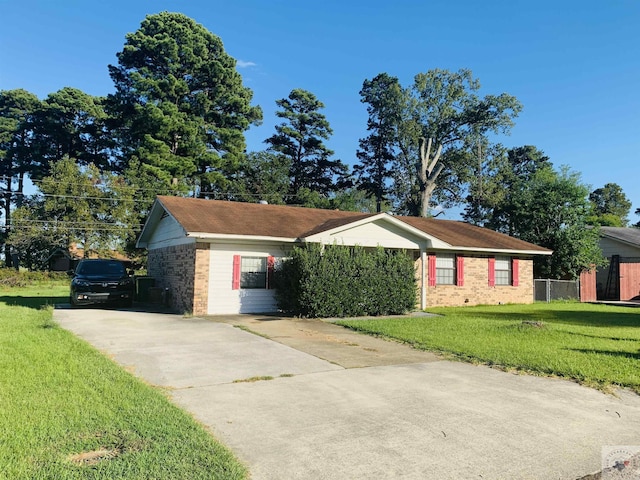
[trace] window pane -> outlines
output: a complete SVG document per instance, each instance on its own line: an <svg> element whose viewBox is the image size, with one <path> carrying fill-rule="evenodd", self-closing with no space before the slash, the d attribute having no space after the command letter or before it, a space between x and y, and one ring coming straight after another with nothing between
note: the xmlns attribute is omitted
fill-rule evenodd
<svg viewBox="0 0 640 480"><path fill-rule="evenodd" d="M436 284L445 285L455 285L455 256L452 254L448 254L438 253L436 256Z"/></svg>
<svg viewBox="0 0 640 480"><path fill-rule="evenodd" d="M262 272L241 272L241 288L246 289L266 289L266 273Z"/></svg>
<svg viewBox="0 0 640 480"><path fill-rule="evenodd" d="M240 287L246 289L266 289L266 257L242 257L241 262L241 268Z"/></svg>
<svg viewBox="0 0 640 480"><path fill-rule="evenodd" d="M495 274L495 281L496 285L510 285L510 276L508 271L496 271Z"/></svg>
<svg viewBox="0 0 640 480"><path fill-rule="evenodd" d="M511 263L509 258L507 257L496 257L495 260L495 269L498 270L509 270L510 264Z"/></svg>
<svg viewBox="0 0 640 480"><path fill-rule="evenodd" d="M260 257L242 257L241 266L241 272L266 272L266 258Z"/></svg>
<svg viewBox="0 0 640 480"><path fill-rule="evenodd" d="M452 254L446 254L438 253L436 257L436 268L454 268L454 255Z"/></svg>
<svg viewBox="0 0 640 480"><path fill-rule="evenodd" d="M454 271L451 269L436 269L436 284L447 285L454 285Z"/></svg>
<svg viewBox="0 0 640 480"><path fill-rule="evenodd" d="M508 257L496 257L495 262L495 281L496 285L511 285L511 259Z"/></svg>

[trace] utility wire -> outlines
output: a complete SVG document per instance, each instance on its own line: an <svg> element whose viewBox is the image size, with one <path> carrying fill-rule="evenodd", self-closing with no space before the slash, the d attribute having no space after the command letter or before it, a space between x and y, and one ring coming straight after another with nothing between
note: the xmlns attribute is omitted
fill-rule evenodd
<svg viewBox="0 0 640 480"><path fill-rule="evenodd" d="M198 195L227 196L236 196L255 197L257 198L267 196L292 197L298 196L296 194L280 193L265 193L263 194L227 191L226 192L199 190ZM147 191L156 193L157 195L178 196L177 192L173 190L159 190L156 188L148 188L129 186L124 187L137 192ZM64 183L63 186L74 187L83 187L87 185L84 183ZM14 195L38 195L38 194L26 194L22 192L5 192ZM32 180L32 183L39 188L37 184L42 184L43 180ZM4 176L0 176L0 181L6 182L10 177ZM92 186L98 188L105 185L97 184ZM38 193L41 195L49 195L53 196L55 194L48 194ZM94 197L97 199L104 199L101 197ZM103 198L107 200L111 198ZM83 197L75 197L78 198L85 198Z"/></svg>
<svg viewBox="0 0 640 480"><path fill-rule="evenodd" d="M49 194L39 193L29 194L18 192L5 192L10 194L13 196L21 196L25 198L35 198L39 197L52 198L56 198L77 199L81 200L85 199L90 200L101 200L119 202L138 202L142 200L151 200L140 197L136 198L123 198L103 197L63 194ZM297 196L294 194L288 194L272 193L258 194L234 192L199 192L200 195L204 195L218 197L223 197L240 198L244 197L261 198L273 197L280 198L292 198ZM166 196L181 196L174 193ZM186 198L195 198L193 197L183 197Z"/></svg>

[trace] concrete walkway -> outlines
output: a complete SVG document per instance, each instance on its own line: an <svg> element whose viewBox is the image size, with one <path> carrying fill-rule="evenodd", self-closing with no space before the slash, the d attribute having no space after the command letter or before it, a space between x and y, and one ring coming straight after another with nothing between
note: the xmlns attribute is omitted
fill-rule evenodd
<svg viewBox="0 0 640 480"><path fill-rule="evenodd" d="M171 388L171 398L207 426L247 464L254 480L271 479L560 479L575 480L600 469L602 447L609 445L640 445L640 396L621 390L616 397L561 380L506 373L489 368L438 360L435 356L401 345L353 333L323 322L246 316L203 319L163 314L87 309L76 310L56 309L54 319L151 383ZM263 335L273 335L274 341L243 330L248 329ZM273 380L237 382L267 376Z"/></svg>
<svg viewBox="0 0 640 480"><path fill-rule="evenodd" d="M205 317L211 321L229 324L263 336L277 342L346 368L355 368L430 362L442 360L433 353L413 349L397 342L388 341L355 332L318 319L307 319L285 318L274 316L228 315Z"/></svg>

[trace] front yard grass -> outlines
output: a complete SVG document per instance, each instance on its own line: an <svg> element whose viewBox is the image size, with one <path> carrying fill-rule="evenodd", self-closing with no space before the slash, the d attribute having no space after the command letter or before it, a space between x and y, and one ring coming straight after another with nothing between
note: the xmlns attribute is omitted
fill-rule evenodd
<svg viewBox="0 0 640 480"><path fill-rule="evenodd" d="M438 352L461 360L530 373L570 378L587 385L608 390L615 386L627 387L640 394L640 309L568 302L546 304L482 306L455 308L435 308L427 310L439 316L364 320L343 320L336 323L355 330L407 342L417 348Z"/></svg>
<svg viewBox="0 0 640 480"><path fill-rule="evenodd" d="M190 416L170 403L160 391L139 381L87 344L56 325L52 320L52 303L68 302L68 282L64 284L0 289L0 433L0 478L20 479L244 479L247 475L246 470L227 449L217 442Z"/></svg>

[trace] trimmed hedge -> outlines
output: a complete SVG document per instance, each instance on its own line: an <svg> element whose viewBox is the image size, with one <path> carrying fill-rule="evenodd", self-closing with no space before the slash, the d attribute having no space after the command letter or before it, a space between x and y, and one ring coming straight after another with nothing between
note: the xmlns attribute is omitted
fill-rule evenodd
<svg viewBox="0 0 640 480"><path fill-rule="evenodd" d="M334 317L373 316L405 313L414 309L416 304L416 286L414 265L410 256L405 251L387 251L382 248L367 250L362 247L354 247L334 245L322 247L317 244L311 244L304 247L294 247L291 257L285 260L275 269L274 276L278 305L280 309L289 314L306 317Z"/></svg>

